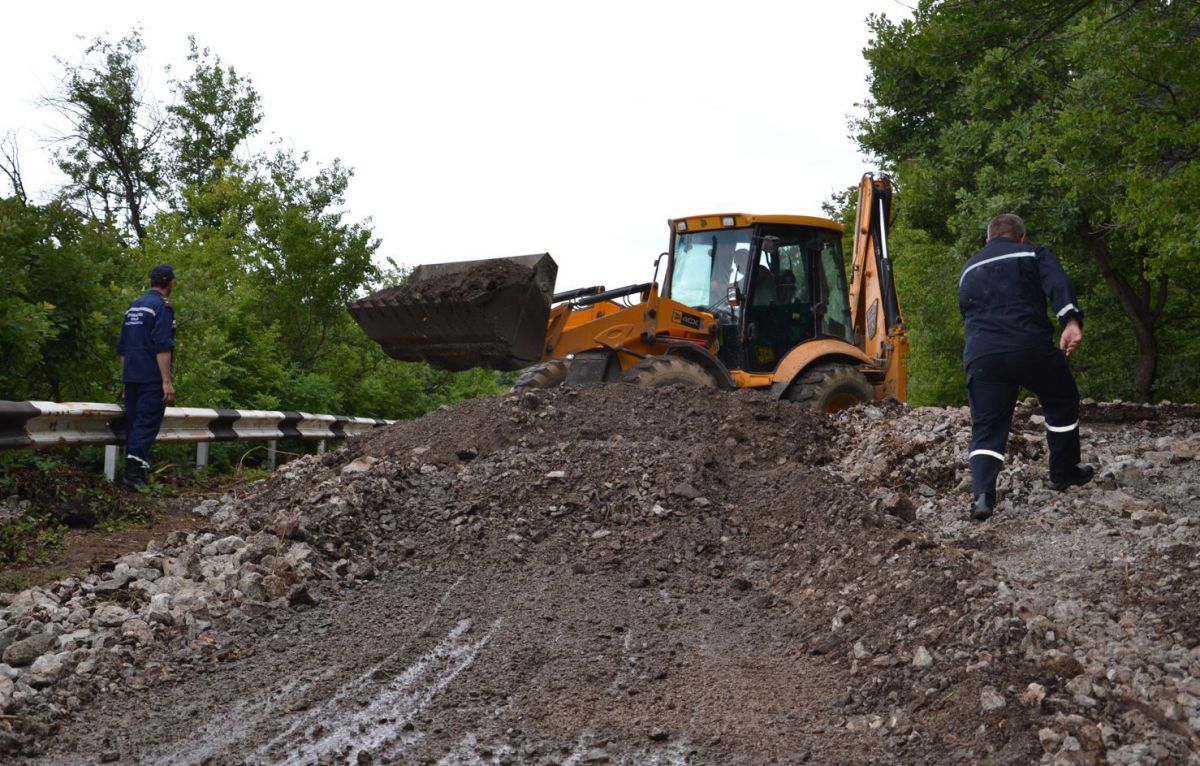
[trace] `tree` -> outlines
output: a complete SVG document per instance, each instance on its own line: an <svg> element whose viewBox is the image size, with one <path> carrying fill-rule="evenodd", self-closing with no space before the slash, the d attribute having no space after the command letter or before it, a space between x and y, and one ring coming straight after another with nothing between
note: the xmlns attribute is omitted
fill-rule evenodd
<svg viewBox="0 0 1200 766"><path fill-rule="evenodd" d="M921 1L912 19L895 23L882 16L870 19L874 36L866 51L872 74L867 116L858 124L858 141L892 168L903 188L905 221L961 260L980 245L983 228L992 215L1009 210L1023 215L1039 240L1051 242L1087 295L1088 326L1110 327L1114 304L1134 339L1136 362L1123 387L1141 401L1150 397L1160 373L1162 348L1169 348L1172 366L1196 347L1183 327L1196 321L1194 302L1188 299L1196 279L1192 267L1200 242L1188 202L1200 189L1200 70L1194 64L1200 40L1199 6L1163 0L1086 0L1065 4L1042 0L955 2ZM954 311L952 258L942 279L945 311ZM1099 369L1120 367L1104 356L1116 353L1117 343L1095 349ZM1163 345L1163 336L1179 337L1183 344Z"/></svg>
<svg viewBox="0 0 1200 766"><path fill-rule="evenodd" d="M109 399L115 395L118 380L112 339L119 326L123 297L113 286L130 282L130 267L112 236L60 202L38 207L14 196L0 201L0 279L6 287L0 294L0 358L5 359L0 371L0 398L67 400Z"/></svg>
<svg viewBox="0 0 1200 766"><path fill-rule="evenodd" d="M69 179L61 195L92 220L116 226L143 244L145 239L147 208L160 188L162 160L158 148L164 123L144 101L137 58L145 49L140 35L136 30L114 44L99 37L86 48L82 63L72 64L59 60L65 70L58 92L46 101L68 120L70 131L59 138L55 157L59 167Z"/></svg>
<svg viewBox="0 0 1200 766"><path fill-rule="evenodd" d="M203 187L214 183L234 164L237 151L247 139L257 133L262 116L260 98L250 81L240 76L232 66L223 68L220 58L205 48L201 49L191 36L188 60L193 64L192 73L184 80L171 82L177 100L166 109L169 114L166 139L170 158L169 165L176 207L186 204L180 197L182 190L191 187Z"/></svg>
<svg viewBox="0 0 1200 766"><path fill-rule="evenodd" d="M338 161L308 177L302 171L308 156L279 151L266 163L253 210L254 237L256 246L247 265L261 297L260 309L264 322L277 322L289 357L303 370L309 370L328 349L331 332L339 322L347 321L345 307L377 272L371 260L379 245L367 223L345 222L344 197L353 173Z"/></svg>

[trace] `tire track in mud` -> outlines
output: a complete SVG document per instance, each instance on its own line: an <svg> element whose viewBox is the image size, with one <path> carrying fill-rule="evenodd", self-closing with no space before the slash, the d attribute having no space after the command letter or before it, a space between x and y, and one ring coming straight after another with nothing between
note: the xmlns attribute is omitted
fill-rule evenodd
<svg viewBox="0 0 1200 766"><path fill-rule="evenodd" d="M143 763L171 763L186 766L198 766L212 758L247 746L254 749L244 762L266 766L313 762L328 754L371 752L399 735L397 731L419 714L458 674L470 667L479 651L487 643L498 622L478 642L463 642L463 638L472 628L472 620L462 619L434 646L397 673L389 674L386 668L401 661L417 639L407 641L405 647L377 661L348 682L343 683L323 702L308 707L308 697L323 695L316 685L355 673L350 666L329 667L314 680L288 679L275 692L268 692L266 702L242 701L199 727L200 735L144 758ZM262 727L294 710L293 703L302 706L295 721L265 744L248 743ZM412 633L417 638L426 635L465 578L460 576L442 595L426 619ZM313 741L304 739L307 730L319 725L325 732ZM368 706L353 705L352 700L365 694L372 698Z"/></svg>
<svg viewBox="0 0 1200 766"><path fill-rule="evenodd" d="M326 705L316 708L282 734L256 751L250 762L283 766L298 766L336 755L352 761L365 754L394 759L402 754L406 744L399 730L410 722L462 672L470 668L479 652L490 640L499 620L477 641L463 640L472 628L472 620L460 620L440 642L380 688L373 689L370 703L359 709L345 709L343 705L347 698L379 681L381 667L373 668L348 684ZM296 735L312 721L320 721L320 733L315 741L295 742ZM284 750L281 758L272 754Z"/></svg>

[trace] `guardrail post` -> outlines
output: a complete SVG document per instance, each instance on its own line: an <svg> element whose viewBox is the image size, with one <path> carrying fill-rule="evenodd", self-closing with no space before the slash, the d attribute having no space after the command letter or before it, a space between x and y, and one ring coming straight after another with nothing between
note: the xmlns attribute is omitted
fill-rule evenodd
<svg viewBox="0 0 1200 766"><path fill-rule="evenodd" d="M276 466L277 441L273 439L272 440L268 440L267 455L268 466L270 470L274 470Z"/></svg>
<svg viewBox="0 0 1200 766"><path fill-rule="evenodd" d="M318 440L317 454L324 454L326 450L326 444L324 439Z"/></svg>
<svg viewBox="0 0 1200 766"><path fill-rule="evenodd" d="M197 442L196 461L196 465L197 469L202 469L207 467L209 460L209 442Z"/></svg>
<svg viewBox="0 0 1200 766"><path fill-rule="evenodd" d="M116 477L116 469L119 453L119 445L105 445L104 454L104 474L109 482L114 482Z"/></svg>

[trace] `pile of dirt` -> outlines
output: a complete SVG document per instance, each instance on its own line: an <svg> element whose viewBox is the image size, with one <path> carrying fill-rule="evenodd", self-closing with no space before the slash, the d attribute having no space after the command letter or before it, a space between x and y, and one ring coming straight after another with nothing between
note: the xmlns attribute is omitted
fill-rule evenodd
<svg viewBox="0 0 1200 766"><path fill-rule="evenodd" d="M470 302L482 296L500 293L507 287L527 287L534 279L534 269L508 259L499 258L485 261L470 269L458 271L428 272L419 279L411 279L402 285L372 294L369 299L380 302L396 302L416 304L452 301Z"/></svg>
<svg viewBox="0 0 1200 766"><path fill-rule="evenodd" d="M1185 762L1195 743L1190 717L1200 654L1180 598L1190 598L1199 565L1184 540L1195 520L1185 507L1187 446L1163 458L1106 453L1098 487L1053 497L1035 481L1040 456L1032 431L1019 430L996 523L970 526L961 520L965 416L960 411L871 406L832 419L754 392L606 387L527 392L465 403L355 439L336 452L291 462L266 481L202 507L212 531L177 535L88 577L22 593L0 612L0 651L21 661L0 668L0 739L10 751L47 752L47 762L73 762L95 752L150 763L690 763L1097 762L1138 763L1161 757ZM1118 549L1136 566L1127 588L1079 577L1074 545L1093 529L1076 520L1139 472L1150 482L1166 471L1179 505L1120 506L1085 567ZM1152 448L1196 425L1169 421ZM1150 426L1113 426L1112 450L1126 449L1125 430ZM1119 629L1122 643L1112 649L1101 636Z"/></svg>
<svg viewBox="0 0 1200 766"><path fill-rule="evenodd" d="M1045 420L1032 399L1018 407L1000 481L997 515L985 525L966 521L965 508L971 485L964 454L971 427L967 410L866 406L838 416L848 448L828 470L857 484L878 484L877 494L904 499L916 525L948 546L972 551L1003 588L1003 601L1036 638L1026 655L1038 663L1049 654L1072 657L1069 676L1041 706L1046 714L1040 734L1049 751L1073 762L1146 763L1200 763L1200 567L1200 409L1195 405L1148 405L1084 402L1082 421L1083 459L1099 468L1094 482L1062 494L1048 489ZM1086 737L1075 733L1086 724Z"/></svg>

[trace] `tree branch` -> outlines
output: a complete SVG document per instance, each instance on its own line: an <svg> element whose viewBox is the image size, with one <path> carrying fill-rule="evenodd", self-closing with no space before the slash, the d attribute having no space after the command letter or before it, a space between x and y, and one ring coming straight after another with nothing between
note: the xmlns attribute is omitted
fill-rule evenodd
<svg viewBox="0 0 1200 766"><path fill-rule="evenodd" d="M0 170L8 179L13 188L13 192L23 205L27 204L27 196L22 177L19 159L19 150L14 133L8 133L0 143Z"/></svg>

